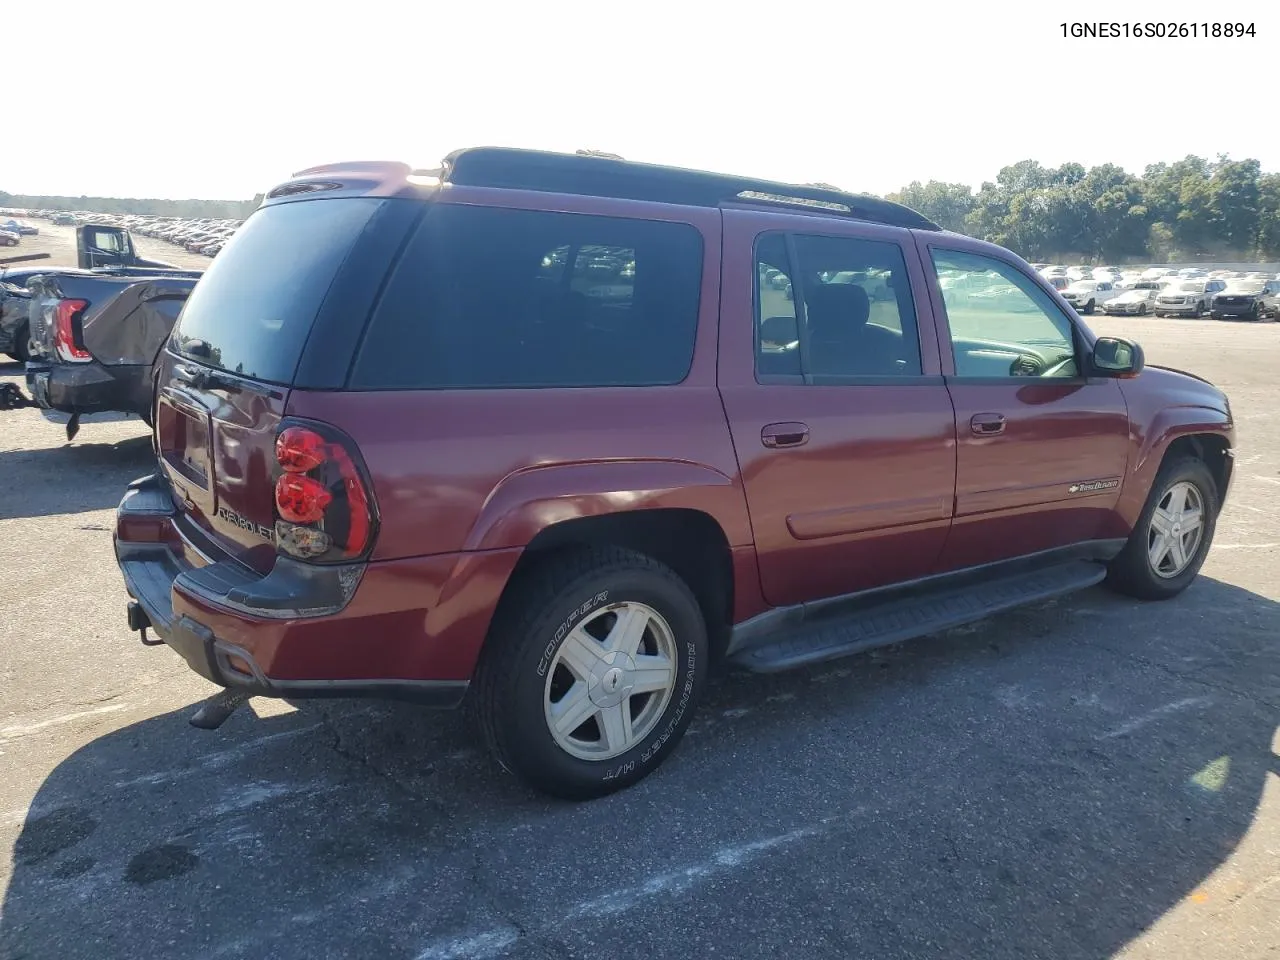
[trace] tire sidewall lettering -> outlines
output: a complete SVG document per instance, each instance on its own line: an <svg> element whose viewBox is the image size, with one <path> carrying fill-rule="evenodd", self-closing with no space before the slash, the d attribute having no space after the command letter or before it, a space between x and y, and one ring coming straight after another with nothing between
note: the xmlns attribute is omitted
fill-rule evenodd
<svg viewBox="0 0 1280 960"><path fill-rule="evenodd" d="M585 615L608 601L609 591L605 590L598 593L589 600L572 610L566 618L554 632L552 638L544 650L537 666L536 672L539 677L545 677L547 671L554 658L556 651L564 638L577 622L582 619Z"/></svg>
<svg viewBox="0 0 1280 960"><path fill-rule="evenodd" d="M667 724L643 752L639 758L639 764L644 765L655 759L661 750L674 734L688 708L696 685L697 652L695 644L689 644L686 659L685 679L680 691L681 696Z"/></svg>

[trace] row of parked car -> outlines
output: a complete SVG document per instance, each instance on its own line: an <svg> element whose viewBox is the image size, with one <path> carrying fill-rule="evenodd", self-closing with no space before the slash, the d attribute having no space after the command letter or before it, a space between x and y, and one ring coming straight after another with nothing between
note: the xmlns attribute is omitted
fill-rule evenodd
<svg viewBox="0 0 1280 960"><path fill-rule="evenodd" d="M29 218L42 218L58 225L82 226L88 224L112 226L127 229L134 233L174 243L193 253L215 256L242 224L243 220L210 218L179 218L144 215L117 215L78 211L31 210L13 211L0 210L0 217L19 215ZM25 221L0 219L0 245L16 245L20 234L37 234L39 229ZM8 240L4 235L12 223L13 240Z"/></svg>
<svg viewBox="0 0 1280 960"><path fill-rule="evenodd" d="M1240 319L1259 320L1280 316L1280 275L1264 271L1207 270L1193 267L1179 269L1154 267L1143 270L1122 270L1112 267L1070 267L1046 264L1034 264L1040 272L1080 313L1091 314L1100 309L1108 315L1203 316L1207 314L1216 319Z"/></svg>
<svg viewBox="0 0 1280 960"><path fill-rule="evenodd" d="M190 219L135 215L118 217L98 218L94 222L118 226L144 236L162 240L181 246L189 252L202 254L212 257L218 254L243 223L243 220L206 218Z"/></svg>

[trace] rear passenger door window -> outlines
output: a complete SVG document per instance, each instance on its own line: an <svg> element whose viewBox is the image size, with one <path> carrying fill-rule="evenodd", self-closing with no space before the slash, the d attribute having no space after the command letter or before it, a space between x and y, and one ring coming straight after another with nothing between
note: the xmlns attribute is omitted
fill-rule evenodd
<svg viewBox="0 0 1280 960"><path fill-rule="evenodd" d="M799 382L825 384L920 376L922 371L914 304L902 249L895 243L842 236L764 234L756 245L756 369L759 382Z"/></svg>
<svg viewBox="0 0 1280 960"><path fill-rule="evenodd" d="M700 301L703 249L701 233L689 224L573 214L442 204L432 207L392 274L357 355L350 381L354 389L386 389L641 386L679 383L691 368Z"/></svg>
<svg viewBox="0 0 1280 960"><path fill-rule="evenodd" d="M1000 260L963 251L933 249L932 258L950 332L956 378L1052 377L1078 377L1074 325L1052 299L1033 281L1012 265Z"/></svg>

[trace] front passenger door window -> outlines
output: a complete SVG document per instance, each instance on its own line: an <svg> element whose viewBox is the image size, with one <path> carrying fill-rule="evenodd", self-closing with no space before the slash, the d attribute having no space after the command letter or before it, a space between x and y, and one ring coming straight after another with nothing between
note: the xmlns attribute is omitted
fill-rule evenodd
<svg viewBox="0 0 1280 960"><path fill-rule="evenodd" d="M935 249L931 253L950 331L956 378L997 378L1020 377L1074 378L1080 376L1073 324L1040 287L1010 264L997 259L962 251Z"/></svg>

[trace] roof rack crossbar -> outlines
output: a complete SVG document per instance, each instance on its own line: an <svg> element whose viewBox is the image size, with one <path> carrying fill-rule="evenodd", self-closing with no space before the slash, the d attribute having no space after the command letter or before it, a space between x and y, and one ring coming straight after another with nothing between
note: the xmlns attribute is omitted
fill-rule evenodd
<svg viewBox="0 0 1280 960"><path fill-rule="evenodd" d="M939 226L908 207L882 199L811 186L788 184L607 158L596 155L566 154L510 148L480 147L450 153L441 166L442 180L454 184L625 198L714 208L726 203L767 203L820 209L856 219L915 229L940 230Z"/></svg>

